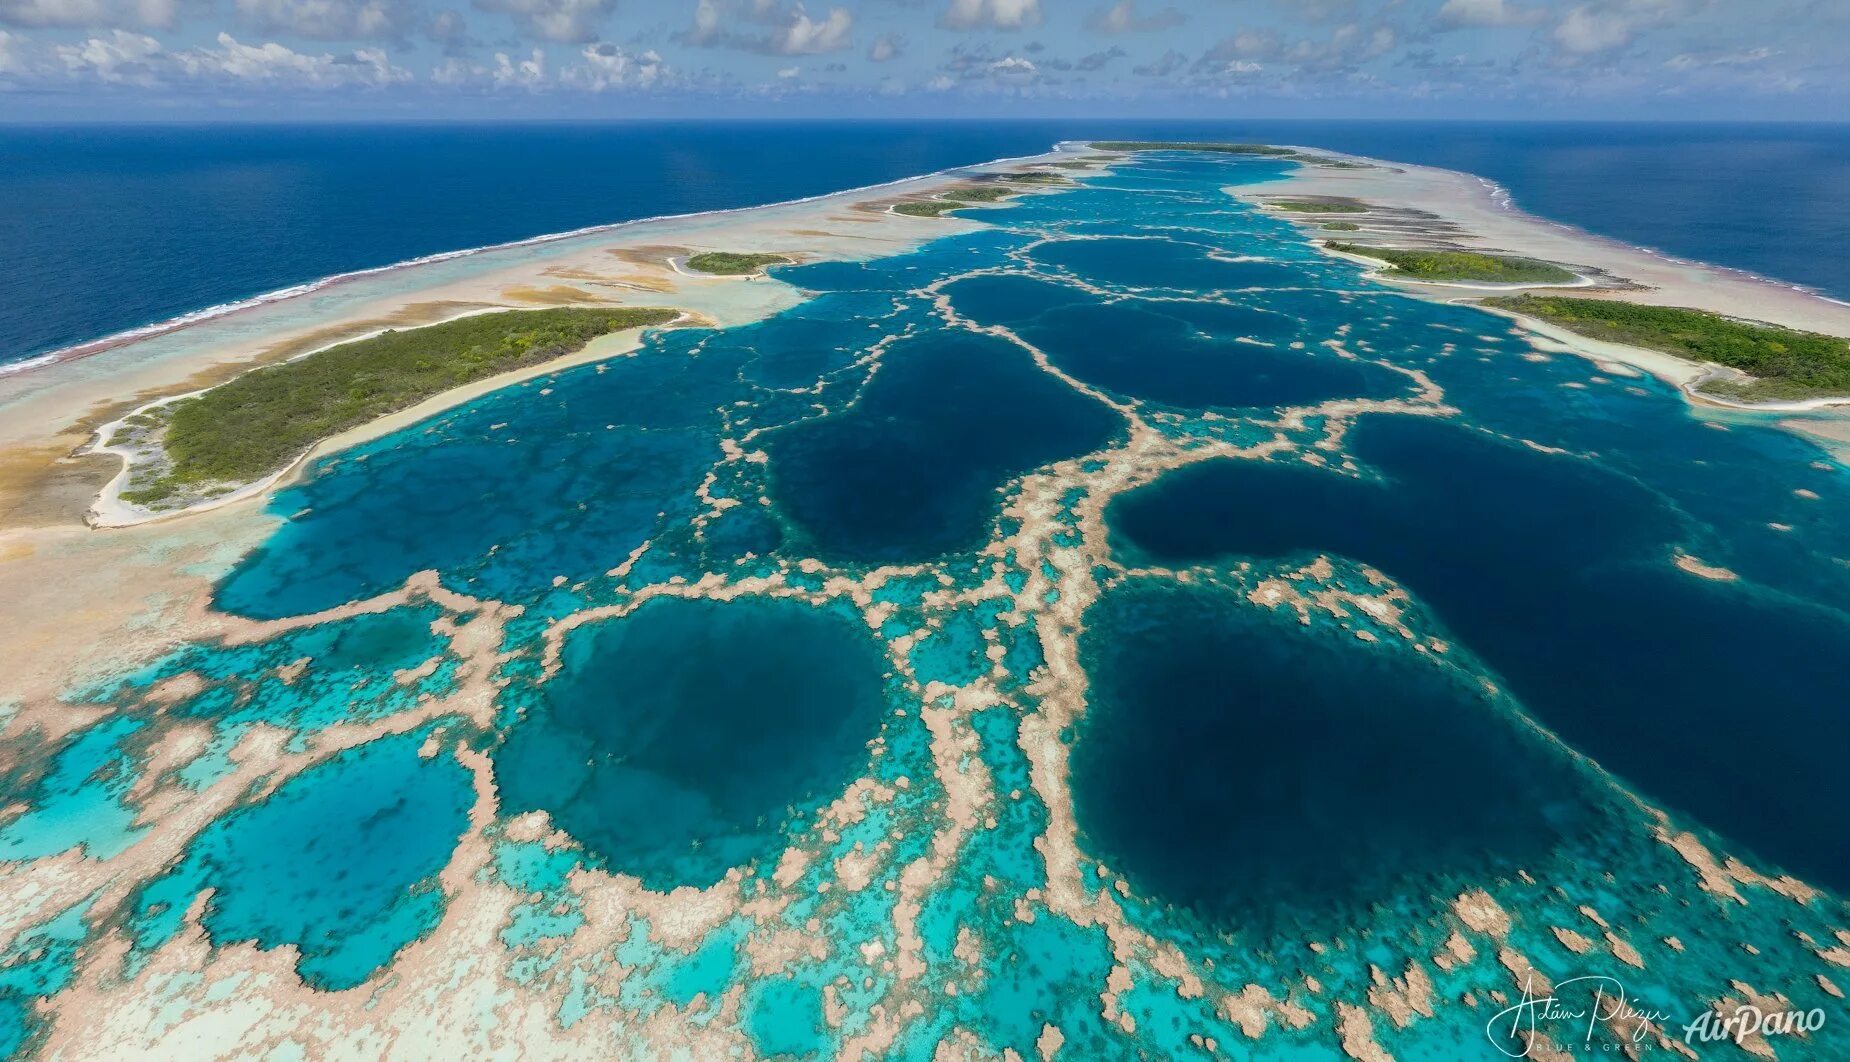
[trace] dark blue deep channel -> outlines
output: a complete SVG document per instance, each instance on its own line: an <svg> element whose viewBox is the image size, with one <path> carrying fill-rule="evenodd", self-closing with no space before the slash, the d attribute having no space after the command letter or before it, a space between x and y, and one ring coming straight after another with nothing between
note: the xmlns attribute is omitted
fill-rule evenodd
<svg viewBox="0 0 1850 1062"><path fill-rule="evenodd" d="M1680 534L1678 514L1658 496L1590 462L1563 460L1452 425L1408 418L1362 420L1349 437L1354 454L1382 476L1376 482L1283 463L1216 460L1187 467L1115 502L1108 514L1114 547L1128 559L1182 565L1224 560L1334 554L1373 564L1414 593L1539 722L1658 804L1684 811L1805 878L1850 887L1850 850L1835 842L1850 789L1840 758L1850 743L1850 715L1842 711L1850 627L1840 612L1771 591L1695 578L1665 562ZM1141 686L1107 684L1107 701L1138 702L1147 714L1224 710L1253 678L1241 665L1219 662L1229 693L1217 702L1194 697L1195 672L1139 665ZM1496 786L1462 785L1459 771L1408 770L1396 778L1393 802L1489 801ZM1416 688L1414 676L1362 683L1345 666L1322 668L1320 680L1392 709ZM1184 763L1200 738L1177 725L1145 736L1173 743L1164 754ZM1330 809L1368 818L1375 800L1359 791ZM1114 828L1108 803L1097 800L1091 826L1100 833ZM1425 741L1456 740L1432 722L1427 697ZM1149 826L1140 804L1123 803L1141 830ZM1279 652L1248 639L1242 654ZM1310 728L1318 743L1341 741L1327 730ZM1390 727L1371 732L1371 741L1395 740ZM1082 798L1092 783L1082 770L1076 780ZM1506 758L1488 765L1499 771L1515 766Z"/></svg>

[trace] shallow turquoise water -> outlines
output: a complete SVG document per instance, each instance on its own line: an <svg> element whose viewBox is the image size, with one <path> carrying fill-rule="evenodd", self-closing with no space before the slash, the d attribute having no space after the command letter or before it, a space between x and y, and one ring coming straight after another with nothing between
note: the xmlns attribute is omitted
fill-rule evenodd
<svg viewBox="0 0 1850 1062"><path fill-rule="evenodd" d="M4 768L24 811L0 823L0 858L10 870L79 847L104 860L139 843L136 801L148 786L207 791L237 770L230 748L265 726L286 732L287 777L243 791L116 911L46 911L36 931L60 944L0 962L0 1044L43 1028L18 1002L57 995L100 935L129 933L128 976L180 933L191 905L212 944L296 945L307 985L386 992L411 941L444 939L457 890L511 895L488 962L572 1029L731 1021L760 1054L831 1054L904 1006L890 1054L920 1058L958 1031L1029 1058L1050 1023L1085 1058L1192 1052L1191 1035L1276 1055L1334 1056L1339 1011L1418 964L1437 1008L1403 1026L1374 1008L1373 1038L1400 1058L1481 1052L1492 994L1513 991L1505 947L1554 976L1607 972L1680 1022L1743 982L1841 1013L1820 982L1850 869L1834 837L1850 636L1850 499L1841 468L1811 444L1745 416L1696 415L1669 387L1566 356L1540 356L1499 318L1384 291L1220 189L1278 176L1282 163L1155 153L1068 190L977 214L991 225L888 259L778 269L811 296L795 310L744 328L657 333L633 356L535 379L321 462L272 503L280 528L218 585L219 607L255 619L297 616L398 591L415 572L506 607L489 618L420 599L239 644L198 643L68 695L113 714ZM1824 887L1798 902L1743 881L1729 900L1655 836L1656 811L1716 850ZM675 886L737 888L739 901L687 945L654 907L587 902L613 874L656 896ZM1310 1017L1249 1044L1222 998L1260 984ZM469 833L474 783L494 782L487 864L464 883L438 878ZM1463 928L1453 899L1482 888L1511 916L1506 936ZM152 753L181 724L210 733L200 751L158 775ZM1065 647L1087 668L1083 703L1050 679ZM1679 550L1741 577L1712 583L1673 565ZM1312 404L1348 399L1402 404L1356 417ZM375 729L346 752L321 745L345 723ZM498 624L494 658L469 645L470 624ZM1472 958L1435 963L1452 933L1473 941ZM1849 1016L1809 1045L1842 1052ZM1553 930L1570 926L1602 944L1575 951ZM601 616L566 632L555 625L590 607Z"/></svg>
<svg viewBox="0 0 1850 1062"><path fill-rule="evenodd" d="M219 821L199 836L183 860L165 877L149 884L135 904L135 938L143 949L158 946L179 927L186 905L205 887L214 890L201 920L215 944L253 941L262 949L291 945L301 951L297 969L307 984L337 990L361 983L390 960L396 952L434 926L442 914L443 894L434 881L466 826L471 795L468 777L452 759L419 756L420 735L382 738L295 777L262 802Z"/></svg>

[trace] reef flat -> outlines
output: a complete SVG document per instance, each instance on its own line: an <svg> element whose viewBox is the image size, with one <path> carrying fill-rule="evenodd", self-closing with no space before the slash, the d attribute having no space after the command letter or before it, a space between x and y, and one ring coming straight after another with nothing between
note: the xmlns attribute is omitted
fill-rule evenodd
<svg viewBox="0 0 1850 1062"><path fill-rule="evenodd" d="M1438 1058L1850 1053L1850 860L1836 840L1850 737L1850 491L1841 462L1767 413L1693 405L1675 384L1476 307L1382 282L1256 201L1302 180L1394 178L1274 151L1076 148L986 171L1018 194L940 218L894 210L985 183L966 174L569 250L537 267L589 300L683 307L706 316L325 443L288 480L238 504L117 530L85 528L78 482L43 475L44 452L78 431L50 418L16 442L0 544L0 1053L48 1057L295 1053L316 1057L1177 1057ZM697 248L788 257L761 276L697 277L675 266ZM1698 1034L1744 1009L1803 1016L1723 1043ZM330 340L291 307L268 350ZM14 406L88 393L73 367ZM508 272L467 282L517 304ZM202 366L173 354L167 388ZM1577 1020L1523 1005L1552 994Z"/></svg>

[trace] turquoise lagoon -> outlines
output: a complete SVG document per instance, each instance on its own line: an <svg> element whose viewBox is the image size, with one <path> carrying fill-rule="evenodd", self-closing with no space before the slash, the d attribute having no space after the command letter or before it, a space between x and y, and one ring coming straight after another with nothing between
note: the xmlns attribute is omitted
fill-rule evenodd
<svg viewBox="0 0 1850 1062"><path fill-rule="evenodd" d="M1494 1057L1485 1026L1525 986L1519 974L1615 977L1673 1041L1700 1011L1748 990L1830 1015L1799 1052L1850 1053L1850 1013L1839 998L1850 854L1840 842L1850 731L1850 488L1828 454L1747 414L1696 413L1666 384L1532 347L1499 317L1384 290L1223 189L1278 178L1285 162L1150 152L1062 190L975 214L986 224L889 259L776 269L807 300L747 327L653 334L637 354L520 384L322 461L271 505L280 526L218 583L216 605L276 631L241 644L194 644L68 697L112 708L102 723L9 761L0 857L11 872L74 850L107 862L138 844L137 803L154 790L222 785L231 746L257 726L289 733L289 775L256 785L111 907L50 911L0 962L0 1046L30 1052L79 976L135 999L137 971L194 930L214 949L286 947L305 991L390 993L412 947L489 950L490 975L556 1014L557 1035L640 1055L666 1024L766 1056L813 1057L865 1042L891 1057L924 1058L945 1041L1032 1056L1051 1027L1076 1057L1222 1053L1335 1058L1356 1030L1399 1058ZM465 903L509 897L492 941L451 940ZM151 774L165 731L180 724L213 735L191 761ZM471 609L400 588L429 570ZM489 711L464 706L469 666L489 668ZM321 735L355 725L380 735L324 754ZM1609 1022L1591 1030L1589 1049L1614 1052L1630 1031ZM443 873L473 843L490 853L470 874ZM629 908L592 900L609 881L628 882ZM1676 566L1682 554L1736 576L1713 581ZM499 623L486 665L469 625ZM1742 859L1732 877L1690 852ZM1585 1029L1542 1030L1579 1050Z"/></svg>

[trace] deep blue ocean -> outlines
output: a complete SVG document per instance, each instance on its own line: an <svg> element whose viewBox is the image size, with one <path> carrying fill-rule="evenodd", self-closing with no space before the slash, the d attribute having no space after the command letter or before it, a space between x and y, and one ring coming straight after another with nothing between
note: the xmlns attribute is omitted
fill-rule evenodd
<svg viewBox="0 0 1850 1062"><path fill-rule="evenodd" d="M1535 213L1659 250L1749 270L1850 299L1850 259L1838 252L1850 237L1850 127L1839 125L1689 125L1250 121L1170 123L1101 119L978 123L677 123L470 125L8 127L0 130L0 362L15 360L324 277L428 255L642 217L748 206L829 192L997 158L1040 152L1058 140L1093 137L1240 138L1302 143L1475 172L1509 187L1519 205Z"/></svg>

